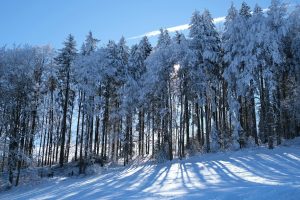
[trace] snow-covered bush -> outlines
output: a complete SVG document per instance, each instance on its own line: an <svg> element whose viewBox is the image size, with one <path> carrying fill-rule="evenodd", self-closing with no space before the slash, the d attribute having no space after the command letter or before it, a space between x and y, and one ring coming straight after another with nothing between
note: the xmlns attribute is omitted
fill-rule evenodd
<svg viewBox="0 0 300 200"><path fill-rule="evenodd" d="M101 172L103 168L98 164L93 164L89 166L87 166L85 173L87 175L91 175L96 174Z"/></svg>
<svg viewBox="0 0 300 200"><path fill-rule="evenodd" d="M219 133L219 131L217 130L215 121L213 121L212 126L211 135L210 140L211 138L211 152L217 152L220 148Z"/></svg>
<svg viewBox="0 0 300 200"><path fill-rule="evenodd" d="M253 147L256 147L257 146L255 142L255 138L251 136L250 136L247 138L246 147L251 147L249 148Z"/></svg>
<svg viewBox="0 0 300 200"><path fill-rule="evenodd" d="M167 143L163 143L159 145L157 142L155 146L154 158L156 162L161 163L165 162L168 158L168 145Z"/></svg>
<svg viewBox="0 0 300 200"><path fill-rule="evenodd" d="M190 147L188 148L186 148L186 150L189 156L193 156L197 154L198 153L200 149L200 145L198 141L198 139L191 139L190 142Z"/></svg>

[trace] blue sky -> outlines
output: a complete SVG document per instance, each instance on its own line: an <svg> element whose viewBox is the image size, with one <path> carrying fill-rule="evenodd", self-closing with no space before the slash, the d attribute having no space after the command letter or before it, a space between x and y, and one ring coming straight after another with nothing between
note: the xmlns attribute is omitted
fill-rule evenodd
<svg viewBox="0 0 300 200"><path fill-rule="evenodd" d="M56 48L60 48L64 40L69 33L74 35L78 45L80 46L84 39L86 34L91 30L96 38L101 39L101 45L106 44L109 39L118 40L122 35L126 38L130 38L136 36L159 29L161 27L166 28L189 23L192 12L196 10L203 11L206 7L210 11L213 17L218 17L225 16L229 7L232 2L239 8L243 0L141 0L58 0L0 0L0 45L25 44L39 45L50 44ZM263 9L269 6L271 0L265 0L261 1L255 0L245 0L252 8L257 2ZM290 0L284 2L299 3L299 0ZM128 40L129 46L138 40Z"/></svg>

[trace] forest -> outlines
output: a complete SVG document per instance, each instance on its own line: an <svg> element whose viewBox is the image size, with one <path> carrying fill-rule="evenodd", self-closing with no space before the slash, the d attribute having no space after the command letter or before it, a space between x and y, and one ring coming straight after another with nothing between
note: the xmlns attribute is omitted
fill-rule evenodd
<svg viewBox="0 0 300 200"><path fill-rule="evenodd" d="M67 36L61 49L55 49L50 46L15 45L10 47L4 46L0 48L0 174L7 177L10 184L14 186L19 184L21 170L31 167L46 167L57 166L62 167L71 162L77 163L79 174L84 174L87 166L97 163L103 166L109 163L128 165L136 158L148 156L159 163L176 158L182 159L200 152L205 153L234 150L256 146L265 145L270 149L276 148L285 139L292 139L300 135L300 7L287 5L277 0L273 0L267 10L257 6L250 8L245 2L237 9L233 4L229 9L223 27L217 29L209 10L195 11L191 16L189 34L179 33L171 34L165 29L161 28L156 45L152 44L146 36L129 48L124 37L117 41L109 41L106 45L100 46L100 41L89 31L83 44L79 47L71 34Z"/></svg>

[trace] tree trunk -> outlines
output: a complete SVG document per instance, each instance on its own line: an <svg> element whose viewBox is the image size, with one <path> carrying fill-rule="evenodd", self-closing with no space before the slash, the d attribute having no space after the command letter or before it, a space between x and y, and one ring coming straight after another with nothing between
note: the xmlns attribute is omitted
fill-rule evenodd
<svg viewBox="0 0 300 200"><path fill-rule="evenodd" d="M76 135L75 150L75 161L77 161L78 148L79 132L80 121L81 111L81 104L82 100L81 93L79 90L79 98L78 96L79 100L78 107L78 111L77 126Z"/></svg>
<svg viewBox="0 0 300 200"><path fill-rule="evenodd" d="M187 95L185 95L184 108L185 120L186 136L186 148L189 149L190 149L190 143L189 128L189 108Z"/></svg>
<svg viewBox="0 0 300 200"><path fill-rule="evenodd" d="M63 110L62 126L61 135L61 139L60 156L59 163L60 167L63 167L64 161L65 142L65 138L67 127L67 114L69 98L69 85L70 73L68 70L67 75L67 79L65 96Z"/></svg>
<svg viewBox="0 0 300 200"><path fill-rule="evenodd" d="M205 120L206 124L206 148L207 152L210 152L210 141L209 137L210 133L210 116L209 107L208 102L209 104L208 98L205 106L205 112L206 116Z"/></svg>
<svg viewBox="0 0 300 200"><path fill-rule="evenodd" d="M202 141L201 135L200 120L199 105L198 101L195 105L196 120L197 126L197 136L199 144L201 144L201 139Z"/></svg>

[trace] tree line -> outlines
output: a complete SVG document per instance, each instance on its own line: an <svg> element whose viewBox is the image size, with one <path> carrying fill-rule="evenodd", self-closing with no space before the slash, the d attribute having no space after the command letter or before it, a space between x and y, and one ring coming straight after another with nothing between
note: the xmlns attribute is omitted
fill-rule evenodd
<svg viewBox="0 0 300 200"><path fill-rule="evenodd" d="M213 152L231 149L236 149L265 144L270 148L280 144L283 139L290 139L300 135L300 7L296 6L293 10L288 12L288 5L282 3L278 0L272 0L271 5L265 11L257 5L252 9L244 2L238 11L233 4L230 8L222 30L217 30L208 9L203 12L194 11L191 19L188 37L178 31L172 38L167 30L161 29L156 46L153 47L146 36L138 43L129 48L123 36L118 42L109 41L107 45L102 47L97 46L99 42L90 31L78 52L74 36L69 35L63 44L63 48L57 51L48 46L34 47L27 45L10 48L2 47L0 52L0 171L7 173L10 184L18 185L21 169L31 166L50 166L58 164L61 168L68 162L73 161L78 162L79 173L85 173L86 166L94 161L103 164L108 162L128 164L134 157L148 155L157 160L171 160L175 157L181 158L199 152Z"/></svg>

